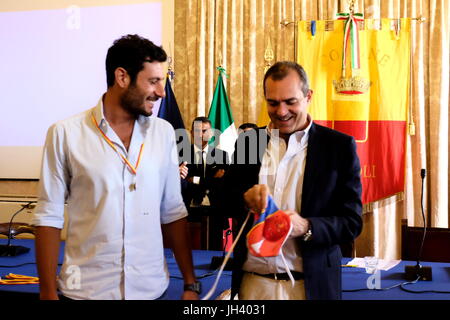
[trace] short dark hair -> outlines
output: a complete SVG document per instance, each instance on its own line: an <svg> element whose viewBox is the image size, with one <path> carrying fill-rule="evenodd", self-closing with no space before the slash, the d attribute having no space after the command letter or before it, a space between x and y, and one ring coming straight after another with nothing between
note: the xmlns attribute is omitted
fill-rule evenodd
<svg viewBox="0 0 450 320"><path fill-rule="evenodd" d="M252 123L244 123L240 125L238 129L244 130L249 128L254 129L258 129L258 126L256 124Z"/></svg>
<svg viewBox="0 0 450 320"><path fill-rule="evenodd" d="M194 123L197 122L208 123L211 127L212 125L212 124L210 120L206 117L202 116L198 116L200 117L197 117L193 120L192 125L192 130L194 127Z"/></svg>
<svg viewBox="0 0 450 320"><path fill-rule="evenodd" d="M131 84L135 82L138 73L144 68L143 63L146 62L155 62L153 61L164 62L167 60L167 53L160 47L155 45L153 42L138 35L129 35L124 36L119 39L115 40L112 46L108 50L106 58L106 68L107 84L108 88L114 85L115 79L115 70L119 67L124 68L130 76Z"/></svg>
<svg viewBox="0 0 450 320"><path fill-rule="evenodd" d="M290 70L294 70L297 73L302 84L302 91L305 96L308 94L309 88L309 83L308 78L306 72L302 66L295 62L289 61L279 61L272 66L268 69L264 76L263 85L264 94L266 93L266 89L265 84L267 79L270 78L276 81L282 80L288 75Z"/></svg>

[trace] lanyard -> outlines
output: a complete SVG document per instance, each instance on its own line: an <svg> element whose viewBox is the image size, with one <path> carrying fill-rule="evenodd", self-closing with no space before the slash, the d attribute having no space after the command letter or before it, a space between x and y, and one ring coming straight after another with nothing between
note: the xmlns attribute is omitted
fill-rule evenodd
<svg viewBox="0 0 450 320"><path fill-rule="evenodd" d="M10 273L4 277L6 279L0 279L0 284L3 285L12 285L17 284L15 285L22 284L39 284L39 278L37 277L28 276L15 274Z"/></svg>
<svg viewBox="0 0 450 320"><path fill-rule="evenodd" d="M136 175L139 164L142 156L142 152L144 148L144 143L142 143L136 164L134 167L130 162L129 162L127 158L123 156L123 155L116 147L113 143L105 134L99 126L93 114L91 116L93 122L98 129L101 133L106 142L113 148L134 175Z"/></svg>

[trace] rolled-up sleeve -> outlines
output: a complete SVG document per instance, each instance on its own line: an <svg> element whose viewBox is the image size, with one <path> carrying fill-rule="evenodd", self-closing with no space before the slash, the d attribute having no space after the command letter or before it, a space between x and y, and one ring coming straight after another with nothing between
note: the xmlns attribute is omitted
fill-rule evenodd
<svg viewBox="0 0 450 320"><path fill-rule="evenodd" d="M69 183L70 177L66 159L64 129L61 125L55 124L49 128L47 135L43 153L38 195L38 202L31 224L35 226L47 226L62 229L64 225L64 204L69 192Z"/></svg>
<svg viewBox="0 0 450 320"><path fill-rule="evenodd" d="M168 136L170 137L169 142L170 146L168 158L169 159L167 168L165 174L165 182L163 190L163 195L161 203L161 224L167 224L187 216L187 211L181 193L181 186L178 162L177 150L175 140L175 136L173 132Z"/></svg>

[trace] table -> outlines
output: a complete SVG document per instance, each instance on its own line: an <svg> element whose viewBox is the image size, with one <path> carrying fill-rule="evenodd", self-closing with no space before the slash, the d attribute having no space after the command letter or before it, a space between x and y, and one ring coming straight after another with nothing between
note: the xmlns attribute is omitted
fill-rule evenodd
<svg viewBox="0 0 450 320"><path fill-rule="evenodd" d="M398 287L387 290L367 290L367 280L371 275L365 273L364 269L343 267L342 275L343 300L450 300L450 293L415 293L407 292ZM31 248L30 252L16 257L0 257L0 266L10 266L6 268L0 267L0 277L12 273L37 276L35 260L34 240L28 239L13 240L13 244L26 246ZM423 262L422 265L432 267L433 281L421 281L404 287L407 289L416 292L425 291L445 291L450 292L450 263L443 263ZM217 272L210 276L206 276L214 271L209 269L212 256L222 256L220 251L193 250L193 257L196 275L202 283L203 289L203 295L211 288L216 278ZM171 251L166 249L165 254L170 276L170 282L167 295L170 300L175 300L181 298L183 281L181 275ZM398 265L387 271L380 271L380 288L387 288L407 281L403 279L404 265L414 265L416 262L402 261ZM0 285L0 296L11 296L18 295L35 299L39 291L38 285L20 285L12 286ZM224 271L214 295L213 299L225 290L230 288L231 280L231 271ZM59 262L62 262L63 246L61 246ZM351 259L345 258L341 261L345 265ZM5 244L7 239L0 239L0 244ZM17 267L11 267L24 263L32 263ZM363 289L366 290L348 292L348 290Z"/></svg>
<svg viewBox="0 0 450 320"><path fill-rule="evenodd" d="M35 260L35 250L34 239L16 239L12 241L12 245L21 245L30 248L30 252L14 257L0 257L0 278L10 273L32 276L38 276ZM213 256L221 256L223 252L217 251L192 250L195 267L195 274L202 283L203 291L202 295L206 294L212 286L216 278L217 270L210 270L209 267ZM183 289L183 280L171 250L166 248L165 253L166 261L170 275L170 281L168 291L168 299L173 300L180 299ZM39 291L39 285L35 284L28 284L26 285L0 285L0 297L12 297L19 296L25 298L37 299ZM214 299L224 291L231 287L231 271L224 271L213 295L211 299ZM64 241L60 248L60 254L58 263L61 265L63 261ZM7 239L0 239L0 244L7 244Z"/></svg>
<svg viewBox="0 0 450 320"><path fill-rule="evenodd" d="M419 281L416 283L402 286L411 292L405 291L398 286L388 290L375 290L353 291L349 292L348 290L367 289L367 281L371 275L366 273L364 269L358 268L343 268L342 273L342 278L343 300L450 300L450 263L421 262L421 266L431 266L433 281ZM417 262L407 261L401 261L397 266L387 271L380 271L380 288L388 288L403 283L408 282L404 278L404 269L406 265L415 265ZM421 293L421 291L445 291L448 293L427 292ZM345 264L351 259L345 258L341 261ZM375 282L371 281L372 285Z"/></svg>

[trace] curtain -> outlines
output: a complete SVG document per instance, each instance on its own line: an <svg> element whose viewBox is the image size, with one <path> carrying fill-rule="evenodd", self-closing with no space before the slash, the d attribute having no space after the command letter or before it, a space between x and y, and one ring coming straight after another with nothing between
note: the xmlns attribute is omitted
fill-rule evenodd
<svg viewBox="0 0 450 320"><path fill-rule="evenodd" d="M349 0L339 0L175 0L174 91L187 127L196 116L208 114L214 87L218 74L216 67L222 65L229 76L225 83L236 125L246 122L256 122L263 101L262 82L266 61L264 57L266 48L271 44L274 56L270 63L281 60L295 60L295 24L290 22L301 20L333 20L337 12L348 12ZM449 183L449 114L449 26L450 14L448 0L356 0L354 12L362 12L366 18L377 19L381 18L424 17L426 22L412 21L412 60L410 126L415 132L407 137L406 176L404 196L384 200L363 215L364 227L362 233L355 243L356 256L373 255L387 259L400 259L401 219L407 219L410 226L421 226L421 184L420 169L427 169L424 192L424 206L428 226L449 228L449 205L448 201Z"/></svg>

